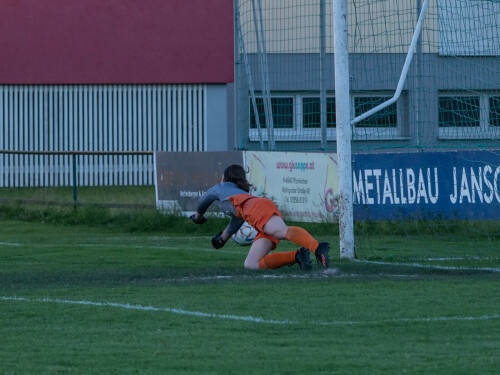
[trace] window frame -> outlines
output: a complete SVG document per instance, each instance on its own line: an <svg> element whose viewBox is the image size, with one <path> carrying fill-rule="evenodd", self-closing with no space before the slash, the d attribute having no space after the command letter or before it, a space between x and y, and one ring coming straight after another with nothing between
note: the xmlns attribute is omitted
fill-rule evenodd
<svg viewBox="0 0 500 375"><path fill-rule="evenodd" d="M295 104L293 96L281 95L283 96L271 96L271 103L273 118L273 124L274 129L281 129L285 130L294 128ZM291 99L292 112L291 115L292 121L291 126L277 126L276 124L277 122L275 116L279 116L276 111L276 106L279 106L283 104L277 104L273 103L273 99ZM263 119L264 124L261 123L261 129L267 129L265 122L265 110L264 103L261 96L256 97L256 102L259 101L262 103L256 103L258 110L260 106L263 112L263 113L259 114L259 120ZM250 115L250 129L257 129L257 124L252 124L252 118L254 118L253 108L253 104L251 102Z"/></svg>
<svg viewBox="0 0 500 375"><path fill-rule="evenodd" d="M305 128L303 125L303 99L308 98L320 98L320 92L271 92L271 99L277 97L293 97L293 126L290 128L274 128L274 137L275 141L298 141L302 142L315 141L321 141L321 127L315 128ZM397 125L394 127L359 127L353 126L353 140L379 140L383 141L390 140L405 140L409 137L403 135L403 129L405 125L403 122L406 117L404 113L408 111L407 102L403 97L406 93L405 91L396 103L397 109ZM395 93L386 91L368 92L351 92L350 99L351 114L354 113L354 105L356 97L371 97L375 98L384 97L392 97ZM252 113L250 111L248 117L249 141L259 141L259 129L250 127ZM336 126L326 128L327 141L336 141ZM261 128L262 140L267 141L268 139L267 128ZM334 92L327 92L326 98L335 98ZM253 112L252 99L249 95L249 109ZM256 94L256 98L261 98L264 96L260 93Z"/></svg>
<svg viewBox="0 0 500 375"><path fill-rule="evenodd" d="M488 98L488 116L489 126L494 129L496 129L500 128L500 98L500 94L496 95L490 95ZM492 118L491 103L492 99L498 102L499 108L499 112L498 110L496 117L498 118L494 119L499 123L499 125L493 125L492 122Z"/></svg>
<svg viewBox="0 0 500 375"><path fill-rule="evenodd" d="M297 128L296 121L297 114L296 95L292 93L271 93L271 100L274 98L292 98L293 123L291 128L278 128L274 127L274 137L275 141L284 141L289 140L290 137L295 138L297 137ZM252 98L253 97L249 96L249 107L250 111L248 117L248 123L249 135L250 141L260 141L259 133L259 129L257 127L253 128L251 126L251 119L253 108ZM260 132L264 141L268 141L268 131L267 127L261 127ZM263 94L256 94L256 98L263 98Z"/></svg>
<svg viewBox="0 0 500 375"><path fill-rule="evenodd" d="M353 140L379 140L383 141L390 140L407 140L409 137L403 135L403 130L404 126L403 119L405 118L404 113L409 108L403 108L407 105L405 100L406 92L403 92L396 102L396 127L359 127L354 124L353 129ZM394 96L393 92L384 91L368 92L362 91L364 92L355 92L351 93L351 117L354 118L355 108L355 98L361 97L372 98L378 98L382 97L388 100Z"/></svg>
<svg viewBox="0 0 500 375"><path fill-rule="evenodd" d="M318 95L302 95L301 98L302 108L301 106L302 114L302 125L303 129L307 129L308 131L316 129L321 129L321 124L319 121L318 126L306 126L304 120L306 115L304 110L305 106L305 101L309 99L317 99L315 104L319 105L319 109L317 113L319 116L321 122L321 112L320 114L321 106L321 97ZM327 129L336 129L335 102L335 96L331 95L327 95L326 98L327 104L326 102L327 108ZM328 103L330 99L333 99L333 126L328 126ZM308 103L311 104L313 103Z"/></svg>
<svg viewBox="0 0 500 375"><path fill-rule="evenodd" d="M454 91L444 90L438 92L437 108L438 124L438 139L443 140L456 140L479 139L483 139L500 138L500 126L492 126L490 123L490 114L489 99L492 97L500 97L500 92L476 92ZM439 99L443 97L479 97L479 127L450 126L446 127L439 127Z"/></svg>

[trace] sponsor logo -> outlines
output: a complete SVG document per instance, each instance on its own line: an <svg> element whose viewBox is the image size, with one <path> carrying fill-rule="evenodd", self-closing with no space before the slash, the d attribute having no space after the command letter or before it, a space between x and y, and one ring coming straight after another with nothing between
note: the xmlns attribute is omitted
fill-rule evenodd
<svg viewBox="0 0 500 375"><path fill-rule="evenodd" d="M283 161L279 161L277 162L276 163L276 169L283 169L291 171L296 170L304 171L307 170L313 170L315 169L314 162L296 162L292 161L288 162Z"/></svg>

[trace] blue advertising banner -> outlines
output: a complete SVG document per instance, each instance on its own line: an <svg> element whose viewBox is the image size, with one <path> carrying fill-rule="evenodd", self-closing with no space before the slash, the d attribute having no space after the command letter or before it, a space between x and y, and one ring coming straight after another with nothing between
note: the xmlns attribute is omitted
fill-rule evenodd
<svg viewBox="0 0 500 375"><path fill-rule="evenodd" d="M500 220L500 150L487 150L485 151L473 151L406 153L360 154L353 155L353 198L355 219L360 220L400 219L405 218L491 220Z"/></svg>

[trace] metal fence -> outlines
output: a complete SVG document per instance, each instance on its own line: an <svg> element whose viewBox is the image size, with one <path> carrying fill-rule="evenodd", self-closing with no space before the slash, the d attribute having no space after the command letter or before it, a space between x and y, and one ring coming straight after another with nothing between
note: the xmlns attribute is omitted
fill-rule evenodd
<svg viewBox="0 0 500 375"><path fill-rule="evenodd" d="M151 185L154 181L154 151L115 152L69 151L22 151L0 150L0 157L13 166L9 168L2 168L0 176L1 187L65 186L96 186L119 185Z"/></svg>
<svg viewBox="0 0 500 375"><path fill-rule="evenodd" d="M47 186L71 186L75 172L80 186L109 185L147 185L153 183L153 159L151 151L207 151L206 85L4 85L0 89L0 151L0 187Z"/></svg>

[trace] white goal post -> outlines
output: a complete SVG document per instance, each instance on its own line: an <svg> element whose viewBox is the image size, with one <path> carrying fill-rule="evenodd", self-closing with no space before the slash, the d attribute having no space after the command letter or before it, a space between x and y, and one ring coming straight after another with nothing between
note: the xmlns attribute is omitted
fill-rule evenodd
<svg viewBox="0 0 500 375"><path fill-rule="evenodd" d="M334 53L337 136L338 171L339 177L339 199L338 203L339 213L340 258L355 259L352 184L352 153L351 149L352 133L352 126L396 102L400 96L421 31L426 12L428 8L429 0L424 0L419 17L395 93L392 98L351 120L350 115L349 55L348 46L347 0L333 0Z"/></svg>

